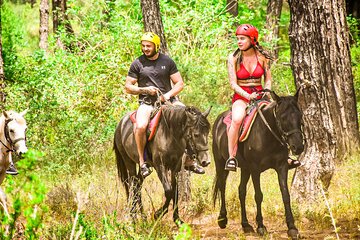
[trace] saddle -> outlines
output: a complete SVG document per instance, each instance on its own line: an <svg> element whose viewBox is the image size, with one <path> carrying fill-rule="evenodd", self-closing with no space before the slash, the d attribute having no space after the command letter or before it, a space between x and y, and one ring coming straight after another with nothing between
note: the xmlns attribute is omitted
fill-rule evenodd
<svg viewBox="0 0 360 240"><path fill-rule="evenodd" d="M151 115L147 130L147 135L148 139L146 140L150 141L154 138L159 122L162 110L161 106L160 108L155 108ZM135 125L136 121L136 115L137 111L133 111L135 112L130 113L130 118L133 124L134 123Z"/></svg>
<svg viewBox="0 0 360 240"><path fill-rule="evenodd" d="M252 104L248 106L246 110L246 114L240 127L239 142L243 142L247 139L254 121L256 117L258 112L255 104L253 104ZM232 113L231 111L224 117L223 122L226 126L228 133L231 124L232 118ZM258 108L261 109L269 104L270 102L263 100L260 101L256 103L257 105L258 103Z"/></svg>

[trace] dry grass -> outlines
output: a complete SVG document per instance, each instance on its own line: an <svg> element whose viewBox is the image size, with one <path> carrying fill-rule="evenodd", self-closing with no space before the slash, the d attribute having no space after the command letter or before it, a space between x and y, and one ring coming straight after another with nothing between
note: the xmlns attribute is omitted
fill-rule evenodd
<svg viewBox="0 0 360 240"><path fill-rule="evenodd" d="M109 150L97 161L99 165L93 165L88 172L83 172L75 176L64 176L60 174L56 183L52 183L48 197L47 202L51 210L51 221L72 224L76 207L75 197L77 193L88 196L88 203L84 206L83 213L87 219L95 223L97 228L101 229L103 222L98 220L116 213L117 221L126 224L130 229L132 225L128 211L129 207L124 190L117 178L117 171L113 152ZM325 235L318 234L329 239L336 239L331 221L335 221L340 237L348 236L352 238L360 235L358 227L360 212L360 188L358 183L360 179L360 172L356 167L359 157L355 155L342 165L338 166L327 196L328 203L334 217L330 218L329 209L325 203L324 199L319 199L317 204L309 206L292 202L292 207L297 226L302 233L311 235L321 228ZM214 163L206 169L206 175L191 175L191 199L187 201L181 201L179 206L180 216L185 222L190 223L194 230L193 237L199 239L214 235L223 236L216 222L219 211L219 203L212 207L212 192L213 178L215 174ZM263 208L264 221L270 231L278 230L286 232L286 226L283 205L275 171L271 170L262 174L261 182L262 190L264 195ZM172 207L160 222L154 222L152 217L156 209L162 205L164 199L162 186L155 172L145 179L142 192L144 207L149 226L170 236L174 236L179 232L172 220ZM240 171L229 175L226 194L229 223L228 231L225 235L229 238L243 238L243 234L238 234L234 237L234 232L241 231L240 216L240 207L238 197L238 187L240 179ZM250 181L248 185L247 204L248 217L251 224L255 226L256 205L254 199L254 190ZM289 175L289 185L291 184L292 170ZM138 234L137 229L132 230Z"/></svg>

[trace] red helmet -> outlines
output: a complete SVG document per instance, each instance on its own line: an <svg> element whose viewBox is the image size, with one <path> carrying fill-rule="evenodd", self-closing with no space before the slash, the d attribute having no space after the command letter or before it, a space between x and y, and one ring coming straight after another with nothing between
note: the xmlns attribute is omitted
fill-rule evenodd
<svg viewBox="0 0 360 240"><path fill-rule="evenodd" d="M236 31L236 35L244 35L250 37L251 41L251 44L255 46L258 41L258 32L257 28L252 25L248 24L241 24L241 25L237 27Z"/></svg>

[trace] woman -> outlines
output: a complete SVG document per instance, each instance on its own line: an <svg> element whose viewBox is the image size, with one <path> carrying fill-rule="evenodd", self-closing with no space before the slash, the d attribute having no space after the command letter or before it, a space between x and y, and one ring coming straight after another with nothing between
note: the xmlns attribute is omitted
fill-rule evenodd
<svg viewBox="0 0 360 240"><path fill-rule="evenodd" d="M261 95L257 92L264 90L260 80L264 78L264 88L270 90L271 90L271 72L269 66L269 61L271 58L258 43L258 30L253 26L249 24L242 24L236 29L236 33L238 48L234 53L229 55L228 60L228 69L229 79L231 87L235 92L232 99L232 120L228 135L228 146L229 158L226 162L225 166L225 170L236 171L237 165L237 161L235 157L237 150L237 146L239 135L239 128L245 116L245 110L248 104L251 100L260 99ZM295 167L300 164L297 160L289 160L290 168Z"/></svg>

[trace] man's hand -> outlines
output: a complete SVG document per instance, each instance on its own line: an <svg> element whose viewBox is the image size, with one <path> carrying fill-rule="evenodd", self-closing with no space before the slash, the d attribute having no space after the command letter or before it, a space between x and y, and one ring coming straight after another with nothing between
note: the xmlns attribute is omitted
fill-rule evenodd
<svg viewBox="0 0 360 240"><path fill-rule="evenodd" d="M163 94L165 95L161 95L160 98L161 101L164 102L168 101L170 98L167 94Z"/></svg>
<svg viewBox="0 0 360 240"><path fill-rule="evenodd" d="M159 89L153 86L147 86L149 87L144 87L143 89L145 94L154 95L158 94L156 93L159 92Z"/></svg>

